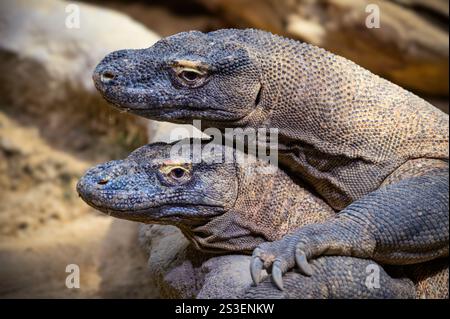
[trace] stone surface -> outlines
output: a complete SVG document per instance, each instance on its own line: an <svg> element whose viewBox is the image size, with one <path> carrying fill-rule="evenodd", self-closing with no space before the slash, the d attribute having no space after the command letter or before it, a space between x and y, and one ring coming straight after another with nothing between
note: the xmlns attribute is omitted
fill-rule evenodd
<svg viewBox="0 0 450 319"><path fill-rule="evenodd" d="M143 225L140 229L140 240L141 244L150 256L148 264L151 275L154 279L162 298L199 298L203 299L220 298L239 298L249 288L252 283L249 270L250 256L238 255L225 255L219 256L200 252L193 247L176 227L157 225Z"/></svg>

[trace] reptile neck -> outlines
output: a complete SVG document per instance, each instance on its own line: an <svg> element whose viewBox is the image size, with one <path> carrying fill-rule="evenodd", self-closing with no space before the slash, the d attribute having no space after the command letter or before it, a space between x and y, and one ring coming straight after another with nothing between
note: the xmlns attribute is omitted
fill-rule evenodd
<svg viewBox="0 0 450 319"><path fill-rule="evenodd" d="M330 218L335 214L333 209L302 184L289 177L284 171L277 169L273 174L261 173L258 168L267 168L268 163L258 160L250 165L238 165L238 172L239 186L238 197L233 207L224 214L213 219L205 225L194 229L194 240L200 249L208 251L218 250L231 251L250 252L258 245L264 242L278 240L287 234L304 225L320 222Z"/></svg>

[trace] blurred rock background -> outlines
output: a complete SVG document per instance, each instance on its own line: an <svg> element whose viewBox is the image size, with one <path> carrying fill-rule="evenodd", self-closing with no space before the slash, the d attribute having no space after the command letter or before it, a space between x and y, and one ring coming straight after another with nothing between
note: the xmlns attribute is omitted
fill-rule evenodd
<svg viewBox="0 0 450 319"><path fill-rule="evenodd" d="M112 219L97 213L77 198L75 183L88 167L100 162L124 156L148 140L164 139L173 126L147 121L128 114L121 114L106 104L95 90L91 78L92 69L104 55L116 49L148 47L160 37L187 30L209 31L229 27L254 27L315 44L342 55L425 98L448 113L448 56L449 52L448 31L449 10L448 1L440 0L316 0L130 0L68 2L60 0L0 0L0 298L29 297L104 297L127 298L214 296L221 274L230 274L230 259L213 258L203 265L204 256L186 257L187 243L175 229L147 226L141 229L138 243L138 224ZM65 285L65 266L73 262L81 267L81 289L67 289ZM381 29L368 29L365 24L367 4L378 4L381 15ZM69 4L76 4L80 11L80 28L68 29L64 23L70 13ZM234 273L235 277L248 284L248 273ZM238 265L246 262L246 258L232 261ZM150 270L145 266L150 253ZM219 279L207 286L212 277ZM239 290L228 286L227 291Z"/></svg>

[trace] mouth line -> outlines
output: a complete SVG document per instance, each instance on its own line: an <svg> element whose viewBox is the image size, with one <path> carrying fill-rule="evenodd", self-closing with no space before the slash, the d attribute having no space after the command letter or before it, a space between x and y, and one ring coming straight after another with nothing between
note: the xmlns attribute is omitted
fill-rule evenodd
<svg viewBox="0 0 450 319"><path fill-rule="evenodd" d="M89 205L112 217L146 223L147 224L156 224L179 225L201 225L213 218L223 214L223 212L209 215L200 215L185 214L175 211L171 212L170 209L174 209L174 206L167 205L163 205L135 210L131 211L127 210L120 210L108 208L97 208L93 205ZM223 208L219 206L203 205L180 205L176 207L194 207L198 208L202 207ZM165 206L169 209L164 210Z"/></svg>
<svg viewBox="0 0 450 319"><path fill-rule="evenodd" d="M106 101L112 105L120 111L125 112L130 112L134 113L138 115L143 114L148 114L152 115L159 116L164 112L168 115L172 113L183 112L186 117L176 117L182 119L187 119L189 114L196 113L201 115L211 113L217 113L226 117L228 116L230 118L221 119L221 121L226 122L230 122L238 120L244 118L248 114L237 114L221 108L211 108L209 107L203 108L185 105L181 106L150 106L145 103L140 103L118 102L114 99L107 95L106 93L102 92L102 95Z"/></svg>
<svg viewBox="0 0 450 319"><path fill-rule="evenodd" d="M162 117L161 116L162 112L164 117L164 115L169 116L178 113L177 119L201 119L201 115L209 115L213 112L216 116L221 115L228 118L222 120L225 121L234 121L243 117L243 116L228 111L223 109L203 108L199 108L187 107L163 107L143 109L137 108L132 108L128 107L128 111L138 114L148 114Z"/></svg>
<svg viewBox="0 0 450 319"><path fill-rule="evenodd" d="M114 102L108 101L113 104L118 108L127 112L132 111L136 113L144 113L157 115L162 113L160 112L174 113L178 112L193 113L203 113L214 112L221 113L225 115L231 115L235 116L237 114L224 109L207 108L203 108L187 106L167 106L149 107L148 105L142 104L144 107L134 105L130 104L121 104Z"/></svg>
<svg viewBox="0 0 450 319"><path fill-rule="evenodd" d="M160 211L166 208L171 209L184 207L187 208L219 208L223 209L224 207L219 205L207 204L178 204L175 206L169 204L165 204L154 206L147 206L142 208L136 209L121 209L110 207L97 205L92 202L87 200L80 193L80 197L93 208L102 212L106 212L108 215L113 216L112 214L142 214L149 213L153 211ZM179 213L169 213L168 214L166 210L165 216L154 216L156 220L162 220L168 217L176 217L188 219L191 217L194 217L190 219L196 219L195 216L189 215L188 214L184 215ZM219 214L215 214L207 217L213 217ZM149 218L153 217L150 214Z"/></svg>
<svg viewBox="0 0 450 319"><path fill-rule="evenodd" d="M152 206L148 206L146 207L133 210L132 209L133 214L134 212L139 213L145 213L154 210L161 210L164 208L182 208L180 207L189 208L201 207L216 208L221 208L223 207L218 205L200 204L179 204L175 205L165 204L161 204L163 205ZM122 213L126 213L131 211L130 209L119 209L103 207L103 209L107 209L115 212Z"/></svg>

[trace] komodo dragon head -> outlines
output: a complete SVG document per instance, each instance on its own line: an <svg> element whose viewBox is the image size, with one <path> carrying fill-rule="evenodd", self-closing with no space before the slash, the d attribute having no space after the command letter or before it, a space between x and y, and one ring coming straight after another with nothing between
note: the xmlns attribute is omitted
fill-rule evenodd
<svg viewBox="0 0 450 319"><path fill-rule="evenodd" d="M196 31L180 33L163 39L146 49L116 51L109 54L99 63L94 72L93 77L96 87L108 101L120 109L153 119L175 122L189 123L194 119L202 119L206 121L230 121L235 122L246 117L255 107L261 99L261 71L258 66L258 59L252 56L249 45L244 43L243 39L253 33L267 34L256 30L221 30L216 32L204 33Z"/></svg>
<svg viewBox="0 0 450 319"><path fill-rule="evenodd" d="M180 153L179 143L168 144L162 143L150 144L137 149L125 159L112 161L96 166L88 170L78 183L77 190L83 200L95 208L114 217L146 223L170 224L179 227L187 237L200 249L207 251L232 251L249 252L262 242L279 239L287 233L304 224L322 220L334 214L331 208L292 180L281 169L274 172L257 169L266 167L271 164L260 161L243 163L237 160L236 149L216 144L213 150L205 151L209 143L199 143L202 150L202 161L194 161L193 152ZM191 151L195 147L184 141ZM230 153L232 158L224 161Z"/></svg>

